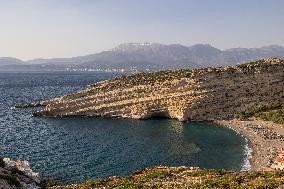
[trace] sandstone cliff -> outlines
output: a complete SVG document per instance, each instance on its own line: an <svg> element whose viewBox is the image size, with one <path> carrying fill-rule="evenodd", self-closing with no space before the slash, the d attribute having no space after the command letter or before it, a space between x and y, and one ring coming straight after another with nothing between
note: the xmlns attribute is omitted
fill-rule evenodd
<svg viewBox="0 0 284 189"><path fill-rule="evenodd" d="M161 116L171 118L175 118L181 121L189 120L194 121L202 120L206 121L232 118L236 112L241 110L246 107L269 102L279 102L284 100L284 61L276 58L269 58L263 60L232 67L209 68L195 69L189 70L185 69L172 71L164 71L153 73L144 73L126 76L96 83L86 89L73 94L67 95L62 97L41 102L41 105L47 105L43 110L34 113L35 116L94 116L131 118L144 119L157 116Z"/></svg>

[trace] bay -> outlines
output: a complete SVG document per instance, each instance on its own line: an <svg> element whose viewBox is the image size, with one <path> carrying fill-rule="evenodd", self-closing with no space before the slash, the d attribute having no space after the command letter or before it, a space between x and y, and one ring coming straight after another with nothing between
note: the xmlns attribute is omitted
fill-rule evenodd
<svg viewBox="0 0 284 189"><path fill-rule="evenodd" d="M52 98L80 90L90 84L120 75L112 73L94 73L58 72L56 73L0 73L0 156L28 160L34 170L40 172L46 177L53 178L62 183L76 183L92 178L106 177L114 175L125 176L137 170L152 166L162 165L171 166L197 166L201 168L208 168L232 170L240 170L243 166L246 157L245 152L246 141L241 136L229 129L221 127L211 123L181 122L174 120L160 118L145 120L117 119L91 118L52 118L32 117L31 113L37 109L12 109L16 104L30 102L34 100Z"/></svg>

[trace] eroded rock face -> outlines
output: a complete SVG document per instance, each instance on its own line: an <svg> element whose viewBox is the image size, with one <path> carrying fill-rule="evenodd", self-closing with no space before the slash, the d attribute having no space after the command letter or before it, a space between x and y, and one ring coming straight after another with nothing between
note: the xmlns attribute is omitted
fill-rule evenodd
<svg viewBox="0 0 284 189"><path fill-rule="evenodd" d="M232 118L236 112L248 106L275 101L284 101L284 61L276 58L269 58L255 62L232 67L212 68L208 68L189 70L162 71L155 73L144 73L107 80L97 83L86 89L66 96L41 102L45 107L42 111L33 113L34 115L41 116L89 116L118 117L144 119L156 116L163 116L177 119L181 121L191 120L195 121L199 120L204 121Z"/></svg>

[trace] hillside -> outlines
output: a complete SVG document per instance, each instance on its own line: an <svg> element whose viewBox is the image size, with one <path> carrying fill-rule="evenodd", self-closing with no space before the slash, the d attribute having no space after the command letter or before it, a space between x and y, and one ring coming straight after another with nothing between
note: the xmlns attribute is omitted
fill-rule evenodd
<svg viewBox="0 0 284 189"><path fill-rule="evenodd" d="M195 168L185 167L152 167L144 170L135 172L130 176L124 178L114 177L103 179L89 180L82 184L77 184L62 186L56 186L51 188L56 189L89 189L93 188L102 189L112 189L116 188L123 189L138 189L155 188L160 189L164 188L177 189L187 188L190 189L213 188L227 189L232 188L237 188L241 189L250 188L257 188L274 189L283 186L284 182L284 171L249 172L232 172L220 170L196 170Z"/></svg>
<svg viewBox="0 0 284 189"><path fill-rule="evenodd" d="M172 71L164 71L153 73L144 73L121 77L97 83L86 89L73 94L67 95L62 97L41 102L40 104L47 106L41 111L33 113L36 116L91 116L114 117L144 119L158 116L176 119L183 121L189 120L196 121L207 121L233 118L236 112L257 104L263 104L269 102L283 102L284 98L284 93L283 89L284 83L284 61L276 58L267 58L259 61L231 67L208 68L194 69L183 69Z"/></svg>

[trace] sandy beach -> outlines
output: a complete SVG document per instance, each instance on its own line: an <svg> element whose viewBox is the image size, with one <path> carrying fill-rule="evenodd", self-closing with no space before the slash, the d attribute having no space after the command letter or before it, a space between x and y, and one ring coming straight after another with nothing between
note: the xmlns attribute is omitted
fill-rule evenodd
<svg viewBox="0 0 284 189"><path fill-rule="evenodd" d="M278 151L284 150L284 125L276 124L271 122L252 119L244 121L237 120L236 118L232 120L228 120L216 121L216 123L223 126L228 127L234 130L248 139L250 148L254 149L253 150L251 158L249 159L251 167L250 169L251 171L272 170L271 166L273 157L276 157Z"/></svg>

